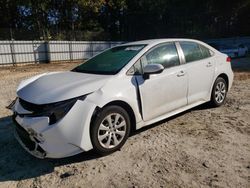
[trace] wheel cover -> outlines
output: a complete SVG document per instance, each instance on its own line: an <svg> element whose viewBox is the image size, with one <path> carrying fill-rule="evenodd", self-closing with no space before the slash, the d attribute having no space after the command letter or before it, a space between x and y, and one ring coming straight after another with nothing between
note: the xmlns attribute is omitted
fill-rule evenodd
<svg viewBox="0 0 250 188"><path fill-rule="evenodd" d="M114 113L107 115L103 120L99 126L98 131L98 140L102 147L106 148L107 149L113 148L117 146L121 143L125 136L126 132L127 125L125 119L121 114L117 113Z"/></svg>
<svg viewBox="0 0 250 188"><path fill-rule="evenodd" d="M215 89L215 99L217 103L222 103L224 101L226 94L226 86L224 82L218 82Z"/></svg>

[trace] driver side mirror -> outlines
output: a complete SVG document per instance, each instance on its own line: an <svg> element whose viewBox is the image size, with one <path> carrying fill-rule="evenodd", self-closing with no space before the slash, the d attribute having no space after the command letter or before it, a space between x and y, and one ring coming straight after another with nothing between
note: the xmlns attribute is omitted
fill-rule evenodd
<svg viewBox="0 0 250 188"><path fill-rule="evenodd" d="M144 80L149 79L149 75L152 74L158 74L162 72L163 72L164 68L161 64L150 64L146 65L143 69L143 78L146 79Z"/></svg>

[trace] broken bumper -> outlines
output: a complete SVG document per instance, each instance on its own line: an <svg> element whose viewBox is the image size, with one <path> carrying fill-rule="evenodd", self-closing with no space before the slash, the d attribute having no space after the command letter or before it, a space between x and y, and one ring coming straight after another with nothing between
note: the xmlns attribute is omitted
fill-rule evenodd
<svg viewBox="0 0 250 188"><path fill-rule="evenodd" d="M20 144L27 152L36 157L41 159L46 157L46 152L39 146L38 142L35 141L36 138L31 136L27 131L16 122L15 117L14 115L13 118L13 122L15 123L15 127L14 134L15 137Z"/></svg>
<svg viewBox="0 0 250 188"><path fill-rule="evenodd" d="M28 117L18 114L25 109L23 109L18 100L12 108L14 113L13 118L15 129L15 136L18 141L23 148L27 151L34 156L38 158L59 158L71 156L82 152L87 151L93 148L90 138L89 131L89 126L93 112L96 106L86 101L77 101L70 111L59 121L53 125L49 125L49 117Z"/></svg>

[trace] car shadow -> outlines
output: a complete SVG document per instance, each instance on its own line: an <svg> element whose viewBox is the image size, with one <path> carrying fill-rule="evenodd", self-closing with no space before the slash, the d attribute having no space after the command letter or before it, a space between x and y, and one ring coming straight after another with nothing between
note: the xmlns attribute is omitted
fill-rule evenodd
<svg viewBox="0 0 250 188"><path fill-rule="evenodd" d="M0 118L0 146L1 150L0 155L0 182L9 181L15 181L38 177L44 175L54 172L55 167L81 162L92 160L102 157L92 151L86 152L70 157L59 159L38 159L32 156L25 151L19 144L14 137L13 132L13 124L11 119L11 115L6 117ZM141 129L133 132L130 136L134 136L139 133L145 131L163 123L169 121L192 111L197 110L204 110L211 107L206 104L200 106L186 111L182 113L166 119Z"/></svg>
<svg viewBox="0 0 250 188"><path fill-rule="evenodd" d="M54 171L55 167L80 162L96 159L102 157L91 151L86 152L70 157L59 159L38 159L32 156L25 151L15 139L13 133L13 129L11 117L7 115L7 117L0 118L0 160L0 182L9 181L14 181L21 180L38 177L42 175L48 174Z"/></svg>

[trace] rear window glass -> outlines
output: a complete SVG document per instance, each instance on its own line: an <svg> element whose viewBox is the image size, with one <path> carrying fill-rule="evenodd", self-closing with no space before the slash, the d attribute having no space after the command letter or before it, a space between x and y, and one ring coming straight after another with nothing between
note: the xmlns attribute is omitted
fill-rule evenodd
<svg viewBox="0 0 250 188"><path fill-rule="evenodd" d="M203 59L203 55L200 48L199 44L192 42L180 42L180 44L184 54L186 62L188 63L189 62L196 61L202 59Z"/></svg>

